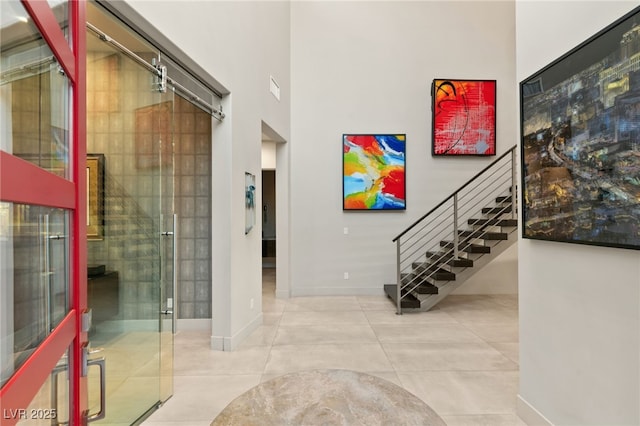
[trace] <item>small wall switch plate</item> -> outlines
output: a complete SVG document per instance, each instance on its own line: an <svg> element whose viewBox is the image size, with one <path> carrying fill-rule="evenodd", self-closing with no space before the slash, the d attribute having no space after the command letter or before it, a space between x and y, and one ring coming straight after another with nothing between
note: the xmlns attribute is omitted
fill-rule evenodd
<svg viewBox="0 0 640 426"><path fill-rule="evenodd" d="M349 228L348 227L344 227L343 231L344 235L348 235L349 231Z"/></svg>
<svg viewBox="0 0 640 426"><path fill-rule="evenodd" d="M349 274L348 272L344 272L344 279L347 280L349 279Z"/></svg>
<svg viewBox="0 0 640 426"><path fill-rule="evenodd" d="M254 307L254 300L252 297L250 300L250 309L253 309Z"/></svg>

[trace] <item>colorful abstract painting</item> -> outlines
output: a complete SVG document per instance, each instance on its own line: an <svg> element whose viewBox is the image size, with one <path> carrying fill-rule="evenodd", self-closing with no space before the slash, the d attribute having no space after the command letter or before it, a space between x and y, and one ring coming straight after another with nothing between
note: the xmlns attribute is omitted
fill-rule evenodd
<svg viewBox="0 0 640 426"><path fill-rule="evenodd" d="M432 86L433 136L433 155L495 155L496 151L495 141L496 115L496 80L455 80L435 79Z"/></svg>
<svg viewBox="0 0 640 426"><path fill-rule="evenodd" d="M383 135L344 134L343 139L343 210L404 210L406 206L405 192L406 186L405 167L406 138L405 134Z"/></svg>

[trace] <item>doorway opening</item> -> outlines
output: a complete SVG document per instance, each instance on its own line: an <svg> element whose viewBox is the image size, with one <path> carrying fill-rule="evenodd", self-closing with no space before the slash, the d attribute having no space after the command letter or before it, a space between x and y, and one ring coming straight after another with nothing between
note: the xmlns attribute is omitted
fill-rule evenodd
<svg viewBox="0 0 640 426"><path fill-rule="evenodd" d="M288 298L290 294L289 285L289 221L288 217L289 195L289 164L288 145L284 139L266 123L262 121L262 265L263 287L263 308L266 301L278 298Z"/></svg>

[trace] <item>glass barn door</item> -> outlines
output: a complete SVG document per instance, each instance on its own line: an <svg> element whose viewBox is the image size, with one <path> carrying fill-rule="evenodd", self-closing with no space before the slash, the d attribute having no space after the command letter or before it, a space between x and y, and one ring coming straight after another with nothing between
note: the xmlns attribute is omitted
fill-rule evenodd
<svg viewBox="0 0 640 426"><path fill-rule="evenodd" d="M127 51L104 40L99 34L106 27L111 31L110 37L116 37L117 22L92 5L88 10L89 31L87 37L87 97L88 125L87 159L97 161L100 179L96 190L102 194L98 199L99 227L87 242L89 271L88 302L93 311L94 321L90 336L95 351L105 358L107 366L106 414L103 424L131 424L153 410L172 394L173 318L172 291L175 229L173 212L173 91L163 89L163 82L153 65L157 53L143 42L129 36ZM100 381L95 373L89 380L90 388ZM91 407L96 407L101 403L95 397L89 401Z"/></svg>

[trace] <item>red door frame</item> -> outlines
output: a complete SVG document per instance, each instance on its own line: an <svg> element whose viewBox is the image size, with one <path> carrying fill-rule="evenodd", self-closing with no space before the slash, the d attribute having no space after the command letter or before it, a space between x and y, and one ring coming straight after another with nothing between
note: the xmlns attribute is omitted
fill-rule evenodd
<svg viewBox="0 0 640 426"><path fill-rule="evenodd" d="M66 73L71 85L72 106L70 127L71 144L69 148L71 171L71 181L59 177L5 152L0 151L0 201L57 207L71 211L70 276L70 310L62 321L0 390L3 411L26 409L66 350L71 347L69 355L70 369L70 407L69 420L72 425L85 425L87 416L87 378L82 376L81 360L88 340L87 332L82 331L82 313L87 310L86 243L86 223L81 219L86 217L86 75L86 0L69 0L69 29L70 45L47 2L40 0L20 0ZM2 415L0 419L2 426L14 425L20 418Z"/></svg>

